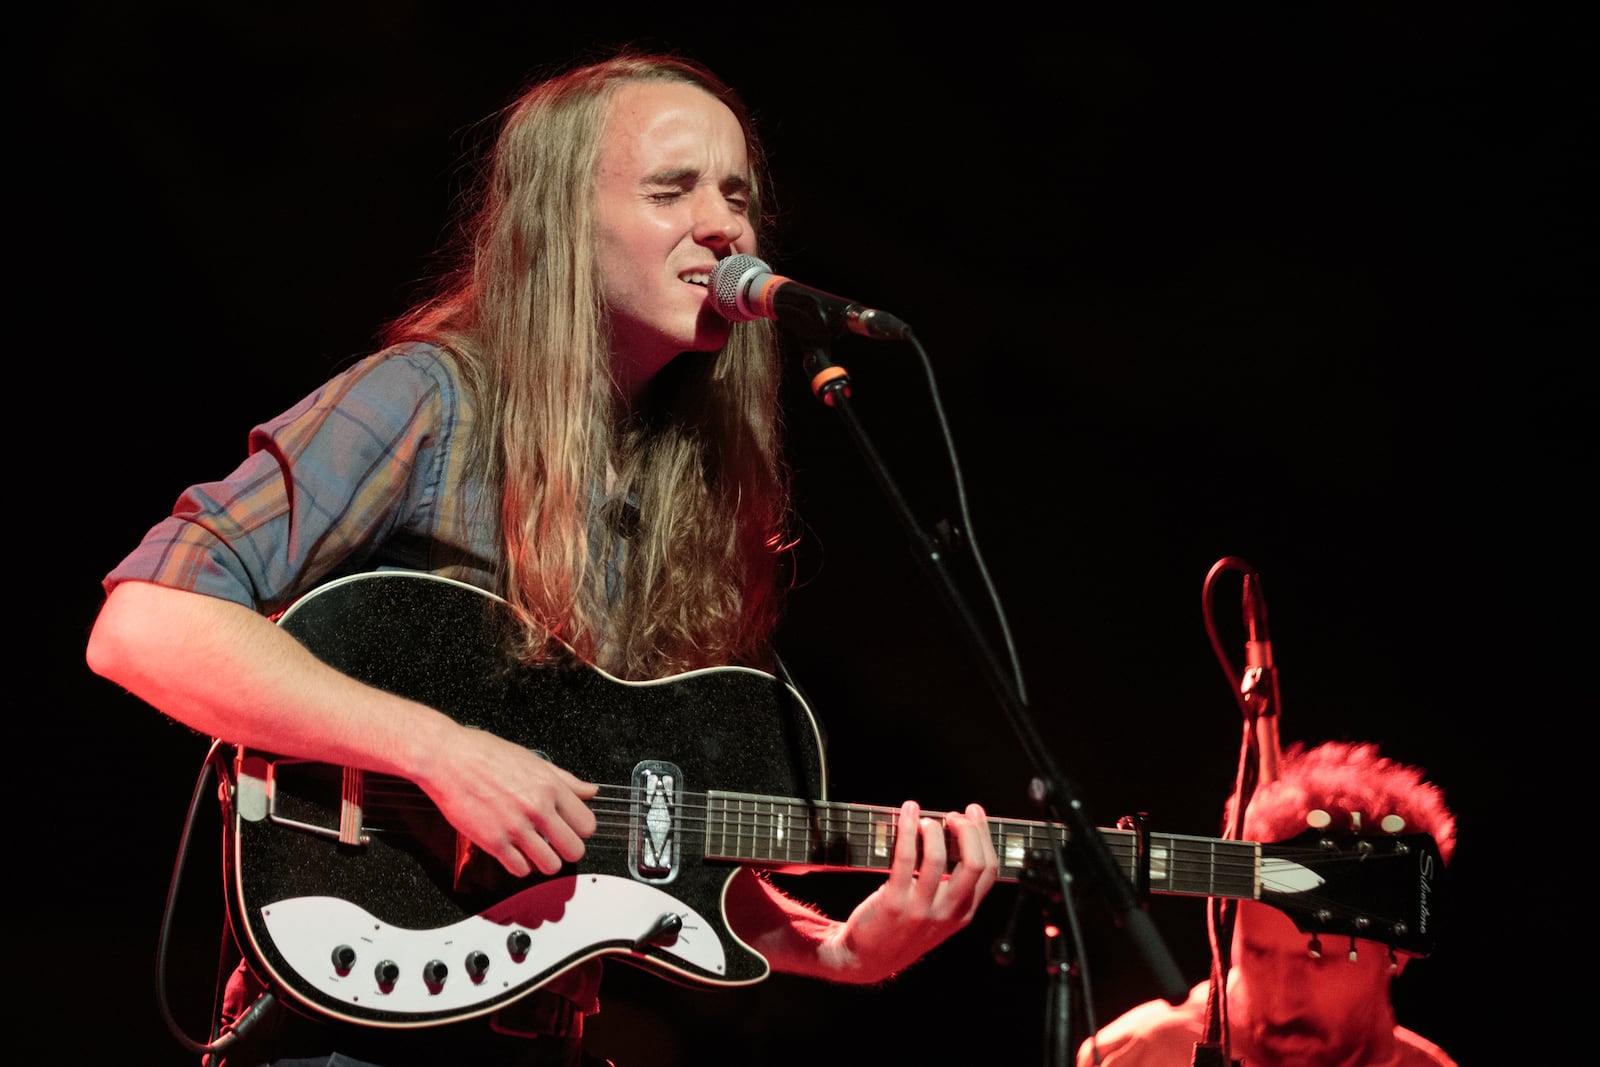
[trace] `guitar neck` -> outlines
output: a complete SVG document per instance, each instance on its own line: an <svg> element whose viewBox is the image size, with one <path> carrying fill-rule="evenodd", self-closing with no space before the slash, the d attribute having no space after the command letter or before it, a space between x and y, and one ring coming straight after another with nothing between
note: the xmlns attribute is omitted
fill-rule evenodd
<svg viewBox="0 0 1600 1067"><path fill-rule="evenodd" d="M794 872L865 870L886 870L892 861L899 809L827 802L807 802L741 794L712 792L707 795L706 858ZM1144 837L1148 853L1149 891L1159 894L1259 899L1260 850L1258 843L1150 833ZM1049 863L1048 850L1069 840L1069 830L1055 823L989 818L990 833L1000 864L998 879L1011 882L1022 880L1033 862ZM1138 878L1140 835L1129 830L1100 829L1113 862L1130 879ZM926 816L943 819L943 813L926 812Z"/></svg>

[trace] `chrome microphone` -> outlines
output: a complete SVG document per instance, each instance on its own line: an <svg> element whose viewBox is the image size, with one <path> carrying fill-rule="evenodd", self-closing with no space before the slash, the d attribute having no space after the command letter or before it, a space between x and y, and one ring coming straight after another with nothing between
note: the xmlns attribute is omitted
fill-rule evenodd
<svg viewBox="0 0 1600 1067"><path fill-rule="evenodd" d="M762 318L802 325L823 321L834 332L848 331L871 338L894 340L911 340L912 334L909 326L892 315L834 294L802 285L786 277L774 274L767 263L754 255L740 253L723 258L714 268L710 284L713 305L718 313L730 321L741 322Z"/></svg>

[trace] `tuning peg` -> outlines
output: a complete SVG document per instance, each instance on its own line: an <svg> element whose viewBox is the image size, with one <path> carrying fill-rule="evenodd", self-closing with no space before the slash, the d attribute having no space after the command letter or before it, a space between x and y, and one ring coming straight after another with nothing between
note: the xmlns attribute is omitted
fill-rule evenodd
<svg viewBox="0 0 1600 1067"><path fill-rule="evenodd" d="M1357 834L1361 833L1362 815L1360 811L1352 811L1350 814L1350 829L1352 833Z"/></svg>
<svg viewBox="0 0 1600 1067"><path fill-rule="evenodd" d="M1352 935L1350 939L1350 943L1348 953L1348 960L1353 963L1357 962L1358 958L1358 952L1356 942L1356 938Z"/></svg>
<svg viewBox="0 0 1600 1067"><path fill-rule="evenodd" d="M1380 823L1380 828L1385 832L1391 834L1397 834L1405 828L1406 824L1404 818L1396 814L1389 814L1382 819Z"/></svg>
<svg viewBox="0 0 1600 1067"><path fill-rule="evenodd" d="M1317 934L1313 934L1308 945L1308 954L1311 958L1320 959L1322 955L1322 948L1320 938Z"/></svg>
<svg viewBox="0 0 1600 1067"><path fill-rule="evenodd" d="M1320 809L1314 809L1306 814L1306 823L1313 829L1321 830L1327 828L1332 822L1331 816L1327 811Z"/></svg>

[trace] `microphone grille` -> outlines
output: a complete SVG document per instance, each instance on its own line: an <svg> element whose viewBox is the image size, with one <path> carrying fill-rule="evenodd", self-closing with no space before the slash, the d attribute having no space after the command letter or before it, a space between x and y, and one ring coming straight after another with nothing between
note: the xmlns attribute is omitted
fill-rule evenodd
<svg viewBox="0 0 1600 1067"><path fill-rule="evenodd" d="M757 274L770 272L770 266L758 257L748 254L734 254L719 261L713 271L710 284L713 304L719 315L733 322L751 321L761 316L749 309L744 297L750 279Z"/></svg>

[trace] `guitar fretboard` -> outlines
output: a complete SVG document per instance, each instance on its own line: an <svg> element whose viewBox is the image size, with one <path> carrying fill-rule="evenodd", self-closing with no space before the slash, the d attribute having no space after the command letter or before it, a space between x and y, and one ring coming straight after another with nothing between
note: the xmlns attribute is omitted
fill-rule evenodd
<svg viewBox="0 0 1600 1067"><path fill-rule="evenodd" d="M893 857L899 809L826 802L816 803L736 793L714 792L707 794L705 858L761 866L813 871L887 869ZM1147 840L1149 891L1159 894L1260 899L1260 851L1257 843L1164 834L1148 834ZM1065 827L1044 822L989 818L989 825L1003 881L1021 881L1032 862L1048 862L1048 850L1055 844L1065 844L1071 835ZM1128 878L1137 880L1140 862L1137 832L1103 828L1100 832L1115 863ZM928 817L942 818L941 813L927 812Z"/></svg>

